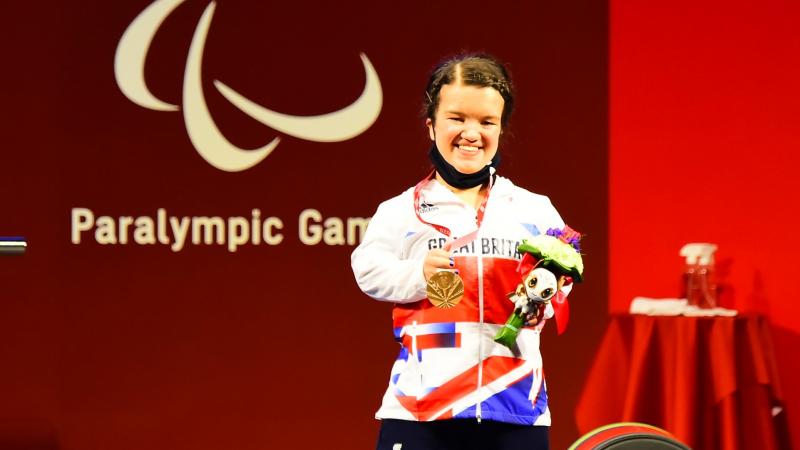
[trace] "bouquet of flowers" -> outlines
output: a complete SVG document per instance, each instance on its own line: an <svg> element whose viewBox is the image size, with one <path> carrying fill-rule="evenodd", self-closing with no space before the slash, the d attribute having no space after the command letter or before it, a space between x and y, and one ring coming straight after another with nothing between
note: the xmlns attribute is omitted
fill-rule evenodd
<svg viewBox="0 0 800 450"><path fill-rule="evenodd" d="M536 236L529 240L523 240L519 247L519 251L524 254L517 268L522 280L515 291L508 294L509 299L515 304L515 308L505 324L495 336L495 341L512 348L515 344L520 330L533 315L541 316L547 304L552 303L559 335L566 328L569 312L566 296L560 291L564 286L583 280L583 265L580 249L581 234L567 226L562 229L549 229L546 234Z"/></svg>

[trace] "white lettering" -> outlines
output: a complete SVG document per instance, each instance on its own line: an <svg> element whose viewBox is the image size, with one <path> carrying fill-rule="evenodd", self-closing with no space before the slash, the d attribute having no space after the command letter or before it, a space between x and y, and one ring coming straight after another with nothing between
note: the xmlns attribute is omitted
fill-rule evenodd
<svg viewBox="0 0 800 450"><path fill-rule="evenodd" d="M169 220L175 241L171 247L171 251L177 252L183 249L188 233L190 222L190 217L183 217L179 221L177 217L170 217Z"/></svg>
<svg viewBox="0 0 800 450"><path fill-rule="evenodd" d="M117 244L116 231L116 225L114 219L108 216L100 216L96 221L95 240L102 245L111 244Z"/></svg>
<svg viewBox="0 0 800 450"><path fill-rule="evenodd" d="M158 232L158 239L159 243L166 245L170 243L169 237L166 235L167 230L167 215L165 209L160 208L157 210Z"/></svg>
<svg viewBox="0 0 800 450"><path fill-rule="evenodd" d="M231 217L228 221L228 251L233 252L237 251L237 247L247 242L249 238L249 230L248 221L242 217Z"/></svg>
<svg viewBox="0 0 800 450"><path fill-rule="evenodd" d="M139 245L161 244L169 247L172 252L180 252L188 245L224 245L228 252L235 253L243 246L264 244L274 246L283 243L284 222L280 217L270 216L263 219L261 209L251 208L251 216L170 216L165 208L158 208L154 215L133 216L129 215L113 216L104 215L96 217L91 208L71 208L71 243L80 244L83 239L83 233L93 231L95 242L101 245L127 245L133 243ZM305 245L309 246L322 244L332 246L354 245L361 241L370 219L359 217L325 217L318 209L308 208L301 211L299 218L298 239Z"/></svg>
<svg viewBox="0 0 800 450"><path fill-rule="evenodd" d="M318 210L309 208L302 211L299 217L299 237L301 242L306 245L317 245L322 239L322 228L319 224L322 220L322 215ZM313 221L314 224L309 225L309 221Z"/></svg>
<svg viewBox="0 0 800 450"><path fill-rule="evenodd" d="M151 217L144 216L136 217L135 224L136 228L134 232L134 241L138 244L142 245L149 244L154 244L156 243L154 231L154 223Z"/></svg>
<svg viewBox="0 0 800 450"><path fill-rule="evenodd" d="M90 230L94 225L94 214L89 208L72 208L71 213L71 242L74 244L80 244L81 240L81 232Z"/></svg>
<svg viewBox="0 0 800 450"><path fill-rule="evenodd" d="M133 217L129 216L123 216L119 218L119 244L127 244L128 240L128 228L134 221Z"/></svg>
<svg viewBox="0 0 800 450"><path fill-rule="evenodd" d="M370 220L369 218L355 217L351 217L347 219L347 245L355 245L361 242L362 239L367 227Z"/></svg>
<svg viewBox="0 0 800 450"><path fill-rule="evenodd" d="M256 245L260 244L261 239L261 235L260 216L261 213L259 209L256 208L252 210L252 224L251 228L252 232L252 244Z"/></svg>
<svg viewBox="0 0 800 450"><path fill-rule="evenodd" d="M340 218L334 217L330 217L325 220L324 225L323 239L326 245L345 245L344 224Z"/></svg>
<svg viewBox="0 0 800 450"><path fill-rule="evenodd" d="M279 232L274 232L275 229L279 230L283 230L283 222L280 218L276 217L270 217L264 221L263 226L263 237L265 242L269 245L277 245L281 243L283 239L283 235Z"/></svg>
<svg viewBox="0 0 800 450"><path fill-rule="evenodd" d="M216 216L214 217L196 217L191 218L192 234L192 243L196 245L200 244L200 232L203 231L203 238L202 242L207 245L214 243L219 244L224 244L225 238L225 226L222 218ZM216 240L214 240L214 233L216 230Z"/></svg>
<svg viewBox="0 0 800 450"><path fill-rule="evenodd" d="M326 245L355 245L361 240L369 222L370 218L354 217L349 217L345 219L338 217L330 217L323 219L321 212L315 209L310 208L302 211L299 217L299 238L302 243L306 245L316 245L323 241Z"/></svg>

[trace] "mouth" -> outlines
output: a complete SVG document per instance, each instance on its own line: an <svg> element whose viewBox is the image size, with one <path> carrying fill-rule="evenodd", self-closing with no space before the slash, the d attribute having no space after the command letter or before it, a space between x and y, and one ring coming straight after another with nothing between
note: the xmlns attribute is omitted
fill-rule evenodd
<svg viewBox="0 0 800 450"><path fill-rule="evenodd" d="M483 149L480 147L468 145L457 145L456 148L457 149L461 152L468 155L475 155Z"/></svg>

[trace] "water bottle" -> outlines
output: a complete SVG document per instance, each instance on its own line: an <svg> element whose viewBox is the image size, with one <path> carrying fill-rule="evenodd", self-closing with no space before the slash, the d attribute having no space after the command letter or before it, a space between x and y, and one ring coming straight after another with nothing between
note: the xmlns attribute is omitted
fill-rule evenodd
<svg viewBox="0 0 800 450"><path fill-rule="evenodd" d="M714 252L718 249L717 245L708 243L690 243L683 246L680 251L680 255L686 258L683 277L684 297L688 300L688 304L701 308L717 308L717 289L714 271Z"/></svg>

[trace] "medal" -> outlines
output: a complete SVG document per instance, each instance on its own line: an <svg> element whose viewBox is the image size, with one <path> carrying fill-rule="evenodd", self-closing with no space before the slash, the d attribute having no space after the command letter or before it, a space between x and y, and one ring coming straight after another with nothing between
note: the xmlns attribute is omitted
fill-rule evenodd
<svg viewBox="0 0 800 450"><path fill-rule="evenodd" d="M441 308L452 308L462 300L464 292L464 287L462 279L452 271L440 271L431 276L427 283L427 297L434 306Z"/></svg>

